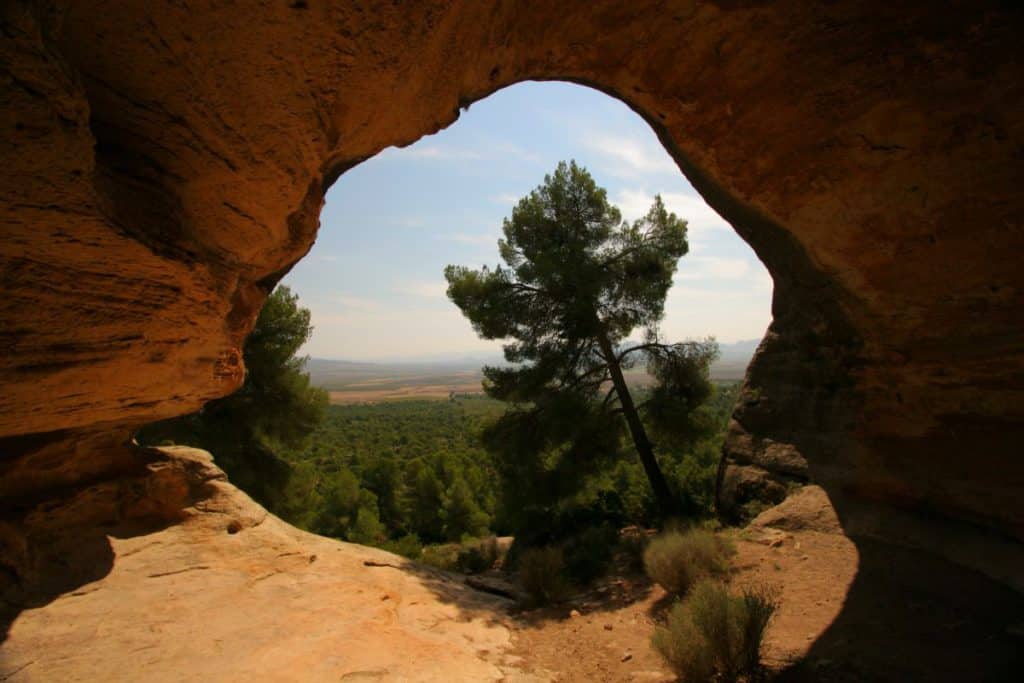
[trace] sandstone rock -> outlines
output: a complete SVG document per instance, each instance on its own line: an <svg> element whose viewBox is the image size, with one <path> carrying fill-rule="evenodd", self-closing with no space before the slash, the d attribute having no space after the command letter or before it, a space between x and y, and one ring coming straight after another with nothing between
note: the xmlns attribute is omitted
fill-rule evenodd
<svg viewBox="0 0 1024 683"><path fill-rule="evenodd" d="M814 485L806 485L787 497L784 502L759 514L751 523L750 527L757 528L770 527L789 531L806 530L828 533L842 533L842 528L828 495L821 487Z"/></svg>
<svg viewBox="0 0 1024 683"><path fill-rule="evenodd" d="M0 361L0 436L46 438L73 451L85 435L187 412L236 388L243 377L239 348L268 290L312 244L325 189L346 169L390 145L404 145L455 121L461 107L522 79L562 78L587 83L620 97L649 121L693 184L754 248L774 278L773 324L750 370L725 462L806 476L815 482L908 509L930 509L1024 540L1024 468L1016 454L1024 431L1024 351L1020 211L1020 68L1015 61L1018 16L996 3L966 3L937 15L931 4L869 2L682 5L671 10L656 2L587 4L584 20L560 6L469 3L404 7L335 2L266 5L255 13L212 2L165 6L129 0L72 4L50 13L38 2L9 3L0 15L7 38L0 49L5 135L0 173L4 297L0 314L6 352ZM22 440L4 445L9 459L26 452ZM72 473L53 471L52 485Z"/></svg>
<svg viewBox="0 0 1024 683"><path fill-rule="evenodd" d="M774 279L773 322L748 372L722 462L718 502L724 512L752 501L778 502L794 480L813 482L827 491L843 524L977 565L1005 581L1021 583L1013 564L1024 540L1024 318L1024 238L1022 74L1019 52L1020 15L1004 2L957 3L936 13L933 3L868 1L748 3L591 2L577 7L554 3L265 3L244 12L234 3L60 2L25 0L0 6L0 127L0 284L0 487L4 581L60 589L89 584L136 562L99 525L136 524L187 551L201 511L183 513L227 484L214 477L181 489L180 473L200 474L206 465L176 456L158 474L148 456L127 446L131 431L146 422L184 413L235 389L244 378L240 348L268 291L313 244L324 192L345 170L391 145L406 145L455 121L462 107L521 80L558 78L588 84L622 99L650 123L681 170L762 259ZM269 524L243 505L210 513L219 547ZM73 533L81 540L71 567L60 553ZM73 636L56 616L47 643ZM331 563L329 550L317 548L309 572ZM41 611L64 609L78 598L65 597Z"/></svg>
<svg viewBox="0 0 1024 683"><path fill-rule="evenodd" d="M14 680L95 680L111 681L238 680L285 681L332 680L498 680L515 669L499 661L511 638L501 619L506 601L466 588L458 578L379 550L329 540L296 530L271 515L228 483L203 451L177 448L163 450L164 460L149 466L150 491L207 491L183 510L183 522L157 530L136 526L144 517L122 516L93 540L83 537L76 503L50 509L45 524L61 523L69 533L55 549L81 566L85 561L83 544L106 547L107 563L75 586L47 586L43 577L23 577L20 613L8 616L0 663L0 678ZM114 487L95 492L115 506L127 490ZM382 569L365 567L367 562L394 567ZM239 530L229 533L229 523L238 522Z"/></svg>

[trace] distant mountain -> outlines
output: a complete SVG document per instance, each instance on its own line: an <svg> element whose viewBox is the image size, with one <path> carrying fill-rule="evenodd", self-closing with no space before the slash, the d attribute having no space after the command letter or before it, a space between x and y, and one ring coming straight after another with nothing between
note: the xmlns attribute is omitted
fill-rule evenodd
<svg viewBox="0 0 1024 683"><path fill-rule="evenodd" d="M749 362L761 341L760 339L750 339L748 340L742 340L731 343L719 343L720 354L723 360L727 358L745 359Z"/></svg>
<svg viewBox="0 0 1024 683"><path fill-rule="evenodd" d="M500 354L489 352L454 352L407 360L371 362L336 359L310 358L306 365L314 385L336 390L373 385L435 382L439 384L450 383L466 383L468 374L477 379L482 365L501 365L504 361ZM752 339L719 345L721 358L712 365L711 372L712 378L718 380L741 380L760 340ZM642 374L642 370L638 369L632 374Z"/></svg>

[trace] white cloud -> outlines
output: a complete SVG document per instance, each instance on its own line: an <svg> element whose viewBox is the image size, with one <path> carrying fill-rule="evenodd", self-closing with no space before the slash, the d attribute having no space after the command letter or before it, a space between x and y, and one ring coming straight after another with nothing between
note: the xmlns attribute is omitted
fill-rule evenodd
<svg viewBox="0 0 1024 683"><path fill-rule="evenodd" d="M404 148L389 148L377 156L381 159L403 160L418 159L436 161L449 161L468 162L516 159L522 162L537 163L543 160L541 156L509 140L487 137L476 141L471 145L456 145L424 139Z"/></svg>
<svg viewBox="0 0 1024 683"><path fill-rule="evenodd" d="M480 148L488 151L488 158L514 158L525 162L538 163L544 160L541 156L507 140L488 139L480 143Z"/></svg>
<svg viewBox="0 0 1024 683"><path fill-rule="evenodd" d="M397 294L425 298L438 299L442 299L446 297L447 283L443 280L431 280L427 281L413 281L399 284L391 289Z"/></svg>
<svg viewBox="0 0 1024 683"><path fill-rule="evenodd" d="M495 203L505 205L513 205L517 204L521 197L511 193L503 193L489 197L490 200Z"/></svg>
<svg viewBox="0 0 1024 683"><path fill-rule="evenodd" d="M405 158L416 158L447 161L457 161L478 160L484 158L479 151L471 149L463 149L449 145L431 144L417 144L398 152Z"/></svg>
<svg viewBox="0 0 1024 683"><path fill-rule="evenodd" d="M634 178L640 176L655 174L678 174L679 170L671 158L660 145L647 143L638 138L598 134L590 134L582 141L584 145L607 160L601 169L605 172L621 177Z"/></svg>
<svg viewBox="0 0 1024 683"><path fill-rule="evenodd" d="M732 227L702 200L698 195L669 192L661 195L667 209L688 222L688 235L691 242L705 241L713 236L715 232L731 232ZM612 198L612 203L619 207L625 219L634 220L646 215L654 200L654 194L640 189L624 189Z"/></svg>

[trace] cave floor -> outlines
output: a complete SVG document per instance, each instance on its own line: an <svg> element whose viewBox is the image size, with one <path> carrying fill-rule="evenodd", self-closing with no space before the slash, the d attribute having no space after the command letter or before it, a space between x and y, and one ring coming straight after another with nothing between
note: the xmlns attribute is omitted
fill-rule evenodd
<svg viewBox="0 0 1024 683"><path fill-rule="evenodd" d="M747 529L736 533L736 552L730 582L735 586L774 586L781 604L766 637L764 651L767 679L778 683L943 682L956 683L1018 681L1024 652L1024 600L1016 593L972 572L938 559L862 539L855 543L843 534L810 530ZM593 681L670 681L675 680L648 643L656 623L672 605L672 599L639 574L610 577L568 605L520 614L513 632L514 654L521 657L524 670L574 683Z"/></svg>
<svg viewBox="0 0 1024 683"><path fill-rule="evenodd" d="M1 606L0 681L273 681L370 680L451 681L666 681L672 679L648 644L654 625L671 603L662 590L635 573L620 570L562 606L522 612L509 600L471 589L460 576L428 568L385 552L311 535L279 521L225 481L204 452L178 448L163 465L180 464L192 488L167 474L164 487L176 491L194 491L197 480L209 489L180 522L156 529L71 527L46 576L56 581L49 590L19 604ZM1024 598L1007 588L967 570L924 555L863 540L853 541L836 530L752 528L736 532L733 585L767 584L777 588L782 606L768 633L764 658L777 681L1011 681L1022 670ZM46 511L54 524L65 523L84 508L72 502ZM78 502L97 503L99 491Z"/></svg>

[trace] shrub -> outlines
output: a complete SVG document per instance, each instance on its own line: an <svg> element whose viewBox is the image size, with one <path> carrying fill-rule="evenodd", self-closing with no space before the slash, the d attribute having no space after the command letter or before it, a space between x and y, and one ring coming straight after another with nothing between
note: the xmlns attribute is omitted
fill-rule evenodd
<svg viewBox="0 0 1024 683"><path fill-rule="evenodd" d="M453 571L457 569L459 546L458 544L434 544L423 547L420 561L425 564L447 571Z"/></svg>
<svg viewBox="0 0 1024 683"><path fill-rule="evenodd" d="M728 568L728 558L734 551L730 543L725 539L707 530L694 528L684 532L674 531L665 532L651 540L644 552L644 566L648 575L668 592L682 596L698 579L725 573Z"/></svg>
<svg viewBox="0 0 1024 683"><path fill-rule="evenodd" d="M562 574L564 567L563 553L560 548L554 547L529 548L522 552L518 561L521 584L532 605L544 605L563 600L568 592L568 586Z"/></svg>
<svg viewBox="0 0 1024 683"><path fill-rule="evenodd" d="M471 574L483 572L492 569L501 555L496 537L492 536L479 541L464 543L456 559L456 566L460 571Z"/></svg>
<svg viewBox="0 0 1024 683"><path fill-rule="evenodd" d="M632 572L640 572L644 570L644 554L650 540L644 530L635 526L624 528L620 533L619 546L620 553L625 559L628 570Z"/></svg>
<svg viewBox="0 0 1024 683"><path fill-rule="evenodd" d="M773 591L765 588L746 589L741 595L732 595L724 585L714 580L704 579L695 585L685 602L677 603L670 612L666 626L657 628L652 640L653 645L682 681L709 681L717 674L718 680L727 683L739 680L741 676L752 677L759 673L761 648L767 626L778 605Z"/></svg>
<svg viewBox="0 0 1024 683"><path fill-rule="evenodd" d="M375 504L374 506L361 507L358 511L354 525L349 529L347 534L349 542L372 546L382 545L386 539L386 529L379 518Z"/></svg>
<svg viewBox="0 0 1024 683"><path fill-rule="evenodd" d="M418 537L414 534L407 534L396 540L388 540L379 546L383 549L413 560L419 559L423 551L423 546Z"/></svg>
<svg viewBox="0 0 1024 683"><path fill-rule="evenodd" d="M566 575L572 580L580 584L586 584L605 573L611 560L618 541L618 534L614 528L609 526L599 526L588 528L568 540L563 546Z"/></svg>
<svg viewBox="0 0 1024 683"><path fill-rule="evenodd" d="M714 662L702 636L697 629L684 605L678 602L669 613L666 626L656 628L652 638L652 645L679 678L686 683L703 683L711 680L715 670Z"/></svg>
<svg viewBox="0 0 1024 683"><path fill-rule="evenodd" d="M744 607L740 655L740 663L743 670L750 673L760 669L761 649L767 628L779 605L778 592L765 586L744 589L742 596Z"/></svg>

